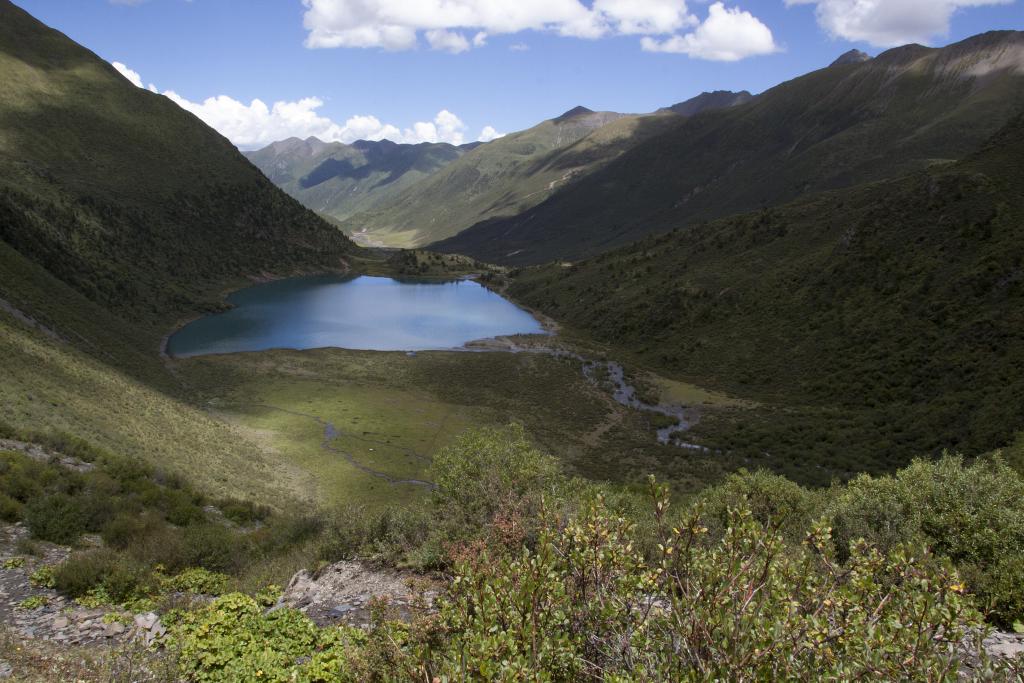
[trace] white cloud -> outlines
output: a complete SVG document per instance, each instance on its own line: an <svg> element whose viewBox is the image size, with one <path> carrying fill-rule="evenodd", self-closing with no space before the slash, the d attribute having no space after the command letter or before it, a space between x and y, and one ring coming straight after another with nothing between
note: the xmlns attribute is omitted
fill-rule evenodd
<svg viewBox="0 0 1024 683"><path fill-rule="evenodd" d="M525 43L515 43L510 45L508 49L511 51L515 51L522 52L530 50L530 46Z"/></svg>
<svg viewBox="0 0 1024 683"><path fill-rule="evenodd" d="M778 51L770 29L750 13L736 8L726 8L722 2L717 2L710 6L707 19L690 32L660 41L646 36L642 39L643 50L654 52L682 53L696 58L718 61L736 61L752 56L769 54Z"/></svg>
<svg viewBox="0 0 1024 683"><path fill-rule="evenodd" d="M444 142L456 145L464 144L467 126L459 117L446 109L441 111L430 121L414 123L405 129L383 122L373 115L354 115L341 124L318 113L324 102L315 96L294 101L278 101L269 106L258 98L247 104L225 95L207 98L201 102L191 101L170 90L161 92L151 83L147 89L165 96L192 113L233 142L237 146L244 149L258 148L275 141L291 137L305 138L314 136L322 140L350 143L360 139L373 140L388 139L399 143ZM113 66L137 87L144 87L141 75L119 62L114 62ZM500 136L493 127L487 126L481 135L493 139Z"/></svg>
<svg viewBox="0 0 1024 683"><path fill-rule="evenodd" d="M856 41L863 41L878 47L891 47L915 42L927 44L932 38L948 34L950 21L955 12L962 9L987 5L1008 4L1014 0L786 0L786 5L814 4L818 24L833 37Z"/></svg>
<svg viewBox="0 0 1024 683"><path fill-rule="evenodd" d="M485 126L476 140L479 142L488 142L505 136L505 134L498 132L493 126Z"/></svg>
<svg viewBox="0 0 1024 683"><path fill-rule="evenodd" d="M432 49L437 50L442 50L457 54L466 51L470 49L470 44L466 37L460 33L441 29L435 29L425 32L425 36Z"/></svg>
<svg viewBox="0 0 1024 683"><path fill-rule="evenodd" d="M670 46L694 40L723 42L719 36L704 37L678 33L701 24L698 18L688 11L686 0L593 0L588 4L581 0L305 0L304 25L308 32L306 44L310 48L375 47L391 50L405 50L417 47L421 32L430 48L458 52L484 45L488 35L514 34L523 31L551 31L563 36L592 39L618 35L639 35L647 38L646 44ZM774 49L770 31L749 13L730 9L725 19L732 18L732 26L743 30L758 41L756 50L739 47L702 49L698 46L685 50L670 50L710 59L724 53L731 60L736 55L764 54L764 33ZM467 31L477 33L471 42L466 37ZM751 32L752 25L760 30ZM663 37L655 42L653 36Z"/></svg>
<svg viewBox="0 0 1024 683"><path fill-rule="evenodd" d="M117 71L134 85L141 88L143 84L139 73L129 68L124 64L115 60L111 64Z"/></svg>

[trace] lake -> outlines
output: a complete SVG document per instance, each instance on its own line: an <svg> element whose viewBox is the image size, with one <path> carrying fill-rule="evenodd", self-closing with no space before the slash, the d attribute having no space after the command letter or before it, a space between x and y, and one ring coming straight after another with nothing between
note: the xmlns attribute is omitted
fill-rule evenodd
<svg viewBox="0 0 1024 683"><path fill-rule="evenodd" d="M542 333L544 329L532 315L474 281L434 282L400 281L385 277L324 275L286 279L250 287L231 294L227 299L235 307L226 312L209 315L188 324L168 338L167 353L180 357L282 348L301 349L332 347L365 350L400 351L440 350L460 347L469 341L502 335Z"/></svg>

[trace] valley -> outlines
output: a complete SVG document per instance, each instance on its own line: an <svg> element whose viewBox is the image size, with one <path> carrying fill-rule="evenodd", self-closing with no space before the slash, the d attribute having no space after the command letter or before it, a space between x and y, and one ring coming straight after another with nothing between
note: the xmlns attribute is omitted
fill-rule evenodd
<svg viewBox="0 0 1024 683"><path fill-rule="evenodd" d="M993 30L938 47L905 44L870 56L858 50L760 92L716 90L639 115L575 107L524 130L467 141L455 115L402 129L360 116L328 127L315 112L324 102L239 104L225 137L206 120L223 98L197 104L155 88L5 0L0 0L0 419L0 586L12 587L0 619L0 671L39 681L72 670L84 680L197 681L544 680L1015 680L1024 670L1016 631L1024 625L1024 32ZM277 123L289 115L323 133L237 142L247 111ZM430 32L427 42L456 41L463 35ZM478 33L473 50L503 37ZM144 3L117 11L171 11Z"/></svg>

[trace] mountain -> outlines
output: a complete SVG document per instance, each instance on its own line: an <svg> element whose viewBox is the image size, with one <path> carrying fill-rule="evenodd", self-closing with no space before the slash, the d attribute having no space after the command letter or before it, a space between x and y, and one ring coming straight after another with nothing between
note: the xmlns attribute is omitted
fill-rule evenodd
<svg viewBox="0 0 1024 683"><path fill-rule="evenodd" d="M516 214L546 198L554 188L587 170L587 164L599 163L593 158L614 155L624 143L645 129L636 118L610 112L594 112L584 107L577 107L527 130L511 134L475 148L437 172L402 192L391 195L374 210L352 216L343 222L348 233L366 232L392 246L419 246L454 234L486 218ZM601 150L576 166L569 167L552 160L557 152L571 149L593 132L615 122L619 123L616 133L600 143Z"/></svg>
<svg viewBox="0 0 1024 683"><path fill-rule="evenodd" d="M7 257L27 259L99 305L141 322L171 319L219 301L223 283L252 275L341 267L343 256L353 248L349 240L276 188L223 137L168 99L134 86L104 60L39 22L7 0L0 0L0 178L0 239L8 246ZM0 297L9 300L11 284L0 281Z"/></svg>
<svg viewBox="0 0 1024 683"><path fill-rule="evenodd" d="M892 49L871 60L828 67L774 87L746 104L677 120L666 129L633 146L599 170L572 183L534 207L514 216L494 217L433 246L440 251L466 254L486 261L510 264L532 264L554 259L579 259L656 233L742 211L785 202L805 194L891 177L963 157L996 131L1024 105L1024 33L1005 31L983 34L938 50L915 45Z"/></svg>
<svg viewBox="0 0 1024 683"><path fill-rule="evenodd" d="M668 107L664 110L683 116L693 116L703 112L727 108L744 104L752 100L753 96L747 91L736 92L726 91L715 91L713 92L705 92L689 100Z"/></svg>
<svg viewBox="0 0 1024 683"><path fill-rule="evenodd" d="M833 62L830 66L839 66L862 63L870 60L871 56L857 49L852 49L842 55Z"/></svg>
<svg viewBox="0 0 1024 683"><path fill-rule="evenodd" d="M283 500L280 485L292 467L231 426L211 416L159 354L161 339L180 319L223 306L223 291L251 283L251 278L340 269L360 254L347 238L273 185L222 136L163 96L135 87L103 60L5 0L0 3L0 245L0 436L72 445L87 442L189 482L210 494L225 495L242 490L263 500Z"/></svg>
<svg viewBox="0 0 1024 683"><path fill-rule="evenodd" d="M309 208L337 220L342 220L356 213L372 209L389 198L456 160L477 144L455 146L445 143L399 144L389 141L357 141L351 144L328 143L313 137L304 140L293 138L274 143L260 150L246 153L247 157L273 182Z"/></svg>
<svg viewBox="0 0 1024 683"><path fill-rule="evenodd" d="M898 179L827 192L790 203L655 236L581 262L540 266L519 271L509 291L514 298L661 371L752 397L775 409L740 414L727 439L713 421L706 426L710 445L752 458L752 464L792 473L817 468L824 473L882 470L946 447L976 454L1007 445L1024 425L1024 239L1024 113L1011 121L977 152L956 163L933 166Z"/></svg>
<svg viewBox="0 0 1024 683"><path fill-rule="evenodd" d="M749 93L707 93L651 115L625 115L612 112L596 112L580 105L532 128L483 145L403 192L390 195L375 210L350 217L344 224L351 233L366 231L395 246L418 246L453 235L481 221L498 217L513 216L543 201L556 192L601 168L641 142L664 131L676 121L669 113L691 116L697 113L736 105L749 99Z"/></svg>

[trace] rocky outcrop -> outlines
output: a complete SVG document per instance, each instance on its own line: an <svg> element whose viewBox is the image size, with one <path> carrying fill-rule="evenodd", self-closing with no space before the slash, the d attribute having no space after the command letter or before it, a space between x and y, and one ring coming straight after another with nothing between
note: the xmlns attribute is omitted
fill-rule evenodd
<svg viewBox="0 0 1024 683"><path fill-rule="evenodd" d="M343 561L329 565L315 573L303 569L294 575L278 602L271 610L288 607L300 610L320 626L339 624L366 626L370 623L373 604L379 604L389 610L391 618L410 620L420 614L432 611L438 592L438 585L431 580L408 572L375 568L360 561Z"/></svg>
<svg viewBox="0 0 1024 683"><path fill-rule="evenodd" d="M53 451L37 444L9 439L0 439L0 451L19 451L35 461L46 463L53 463L66 468L80 472L86 472L93 469L94 465L76 458Z"/></svg>

